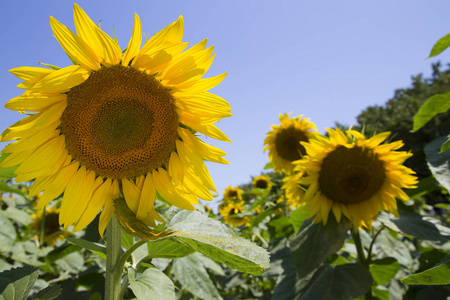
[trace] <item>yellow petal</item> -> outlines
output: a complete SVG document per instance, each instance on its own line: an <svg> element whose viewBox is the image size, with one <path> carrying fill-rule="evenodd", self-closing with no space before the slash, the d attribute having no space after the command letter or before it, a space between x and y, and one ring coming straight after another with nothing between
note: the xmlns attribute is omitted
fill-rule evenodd
<svg viewBox="0 0 450 300"><path fill-rule="evenodd" d="M88 196L81 198L77 208L82 211L79 219L74 221L75 225L73 229L74 232L78 231L86 227L95 217L99 212L104 205L105 197L103 197L106 189L103 185L103 180L101 177L97 177L94 183Z"/></svg>
<svg viewBox="0 0 450 300"><path fill-rule="evenodd" d="M67 94L53 94L45 95L38 93L25 93L22 95L11 99L5 104L5 108L12 110L19 111L40 111L50 106L63 100L67 99Z"/></svg>
<svg viewBox="0 0 450 300"><path fill-rule="evenodd" d="M141 192L136 185L124 177L122 180L122 185L124 196L125 199L128 207L136 214L138 209Z"/></svg>
<svg viewBox="0 0 450 300"><path fill-rule="evenodd" d="M44 68L36 67L19 67L8 70L12 73L12 74L26 82L33 84L54 71L53 69Z"/></svg>
<svg viewBox="0 0 450 300"><path fill-rule="evenodd" d="M74 21L76 29L78 35L93 51L99 59L101 64L108 66L118 64L120 60L121 56L121 50L118 44L105 33L95 25L95 24L81 8L76 4L74 4Z"/></svg>
<svg viewBox="0 0 450 300"><path fill-rule="evenodd" d="M72 218L71 214L80 214L81 212L77 211L75 205L78 200L82 195L84 193L83 189L85 189L88 184L87 180L86 180L88 172L83 165L75 174L70 181L64 191L63 199L61 204L60 217L59 215L60 224L67 224L66 228L71 225L68 221ZM74 217L80 217L78 215Z"/></svg>
<svg viewBox="0 0 450 300"><path fill-rule="evenodd" d="M187 95L201 93L205 92L221 83L226 76L227 74L225 71L225 73L218 75L214 77L202 79L198 80L195 84L189 86L185 91L182 85L177 86L177 88L172 90L172 94L176 97L185 97L185 95Z"/></svg>
<svg viewBox="0 0 450 300"><path fill-rule="evenodd" d="M151 212L154 208L154 203L156 196L156 189L151 175L149 174L148 174L145 179L142 189L137 210L136 217L138 220L142 220L148 217L151 213Z"/></svg>
<svg viewBox="0 0 450 300"><path fill-rule="evenodd" d="M183 142L203 159L218 163L229 164L222 156L226 155L226 153L220 149L216 147L207 144L201 140L196 136L194 136L189 130L179 127L178 132Z"/></svg>
<svg viewBox="0 0 450 300"><path fill-rule="evenodd" d="M118 181L114 180L111 185L108 189L108 196L106 196L106 201L102 212L100 216L99 223L99 232L102 238L103 238L103 234L114 212L113 200L119 197L120 190L119 189Z"/></svg>
<svg viewBox="0 0 450 300"><path fill-rule="evenodd" d="M138 15L135 12L134 19L134 23L132 35L128 44L127 50L123 56L122 61L122 65L127 66L134 57L138 54L140 46L141 46L142 38L142 29L140 20Z"/></svg>
<svg viewBox="0 0 450 300"><path fill-rule="evenodd" d="M184 198L178 193L170 180L168 173L164 169L160 168L152 173L153 181L159 194L167 201L173 205L183 209L190 210L194 210L194 208L189 201Z"/></svg>
<svg viewBox="0 0 450 300"><path fill-rule="evenodd" d="M73 87L78 85L82 83L89 77L90 71L81 66L77 65L73 65L55 71L49 75L45 77L34 85L33 91L53 93L64 93L68 91Z"/></svg>
<svg viewBox="0 0 450 300"><path fill-rule="evenodd" d="M65 26L52 17L50 17L50 24L54 35L63 49L67 54L71 58L85 68L89 70L98 70L100 67L99 59L95 53L81 38L76 35Z"/></svg>

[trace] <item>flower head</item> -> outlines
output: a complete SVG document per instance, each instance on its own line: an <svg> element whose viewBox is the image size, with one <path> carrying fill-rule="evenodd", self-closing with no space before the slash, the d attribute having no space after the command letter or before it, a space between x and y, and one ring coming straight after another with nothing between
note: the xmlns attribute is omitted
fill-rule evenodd
<svg viewBox="0 0 450 300"><path fill-rule="evenodd" d="M248 218L240 215L244 212L244 204L243 200L238 202L228 202L222 203L219 207L219 212L223 217L225 222L229 224L233 227L237 227L248 223Z"/></svg>
<svg viewBox="0 0 450 300"><path fill-rule="evenodd" d="M304 195L305 209L311 209L309 217L316 215L314 221L326 224L331 210L339 223L343 214L353 225L355 230L361 227L371 229L371 225L381 208L398 216L396 198L406 201L410 197L401 189L406 188L414 188L417 181L413 171L401 164L413 154L403 151L395 151L404 145L401 141L381 144L389 136L389 132L381 133L367 140L360 132L349 130L346 135L338 129L328 129L329 139L325 137L320 137L307 143L302 143L306 150L308 156L296 162L296 169L302 171L306 174L297 181L301 184L309 185Z"/></svg>
<svg viewBox="0 0 450 300"><path fill-rule="evenodd" d="M287 173L293 172L294 167L291 162L301 159L305 152L305 147L299 142L307 142L314 137L318 133L314 124L301 116L290 119L288 114L280 115L280 126L275 125L271 126L272 130L268 132L263 144L267 146L263 150L265 151L269 150L269 158L275 171L281 171Z"/></svg>
<svg viewBox="0 0 450 300"><path fill-rule="evenodd" d="M229 186L225 189L224 194L224 200L227 201L241 201L243 200L242 195L242 189L241 189L238 187L233 187Z"/></svg>
<svg viewBox="0 0 450 300"><path fill-rule="evenodd" d="M31 215L33 219L32 223L30 225L32 229L36 232L35 238L40 239L42 228L43 230L43 240L42 242L49 246L54 246L58 240L64 239L60 236L69 236L68 232L61 229L59 222L59 214L60 210L55 207L47 207L46 211L41 210L36 213ZM44 224L41 223L44 222Z"/></svg>
<svg viewBox="0 0 450 300"><path fill-rule="evenodd" d="M253 183L254 187L257 188L264 190L270 190L272 186L272 183L269 175L263 175L255 177L254 176Z"/></svg>
<svg viewBox="0 0 450 300"><path fill-rule="evenodd" d="M8 101L5 107L18 111L35 112L8 128L1 136L1 141L19 140L5 147L2 152L10 154L0 165L4 167L19 165L15 172L17 183L35 179L30 191L30 197L44 191L38 205L38 210L63 193L59 222L66 228L73 224L75 231L86 227L103 207L98 230L102 234L114 211L113 200L119 196L121 190L128 206L140 221L155 227L155 221L164 221L154 209L154 201L157 193L170 203L184 209L193 210L199 199L212 200L211 192L216 190L203 160L225 163L224 152L203 142L194 132L225 141L230 141L213 123L225 117L231 116L229 104L223 99L207 91L221 82L226 74L202 79L214 59L213 47L206 47L206 39L186 50L188 43L182 42L184 24L182 17L148 39L141 48L142 32L139 16L135 15L133 34L123 53L117 42L96 26L80 7L74 4L74 16L76 34L51 16L50 24L57 41L75 64L64 68L19 67L9 71L24 81L19 87L25 89L25 93Z"/></svg>

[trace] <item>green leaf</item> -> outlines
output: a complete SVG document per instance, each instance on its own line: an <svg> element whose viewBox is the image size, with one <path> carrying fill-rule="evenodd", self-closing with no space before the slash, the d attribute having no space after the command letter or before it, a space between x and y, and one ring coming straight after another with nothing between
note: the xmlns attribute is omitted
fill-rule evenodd
<svg viewBox="0 0 450 300"><path fill-rule="evenodd" d="M4 168L0 168L0 180L8 180L13 178L17 176L14 173L18 166L14 166L12 167ZM5 153L1 153L0 156L0 163L10 154Z"/></svg>
<svg viewBox="0 0 450 300"><path fill-rule="evenodd" d="M281 204L279 204L275 206L263 211L263 212L258 214L252 221L250 227L251 228L256 226L263 221L266 217L272 215L280 206L281 208Z"/></svg>
<svg viewBox="0 0 450 300"><path fill-rule="evenodd" d="M358 263L352 264L339 265L334 267L325 265L321 266L315 273L301 297L302 300L331 299L353 299L367 293L371 288L373 280L368 270L362 265Z"/></svg>
<svg viewBox="0 0 450 300"><path fill-rule="evenodd" d="M242 272L247 272L256 275L262 274L265 268L269 267L269 256L266 250L239 236L235 231L216 220L210 218L196 211L188 211L180 210L172 219L169 224L168 229L174 231L169 238L173 240L205 255L221 263L225 264L232 269L236 269Z"/></svg>
<svg viewBox="0 0 450 300"><path fill-rule="evenodd" d="M424 220L422 216L419 214L402 209L399 209L400 218L394 218L390 219L386 213L383 213L378 216L379 221L383 223L387 227L397 232L415 237L424 240L445 241L449 240L449 237L442 235L436 225L428 221Z"/></svg>
<svg viewBox="0 0 450 300"><path fill-rule="evenodd" d="M134 243L134 237L131 235L125 232L122 232L121 237L121 243L124 248L127 249L133 245Z"/></svg>
<svg viewBox="0 0 450 300"><path fill-rule="evenodd" d="M147 243L149 256L151 258L168 258L166 259L180 258L190 254L195 251L183 245L170 239L159 239L161 240L151 241Z"/></svg>
<svg viewBox="0 0 450 300"><path fill-rule="evenodd" d="M62 288L58 285L54 284L56 285L50 285L45 288L37 293L33 300L50 300L54 299L60 295L62 290Z"/></svg>
<svg viewBox="0 0 450 300"><path fill-rule="evenodd" d="M418 188L405 190L406 194L412 199L422 196L432 191L441 190L441 188L436 180L433 176L430 176L425 178L421 179L417 185L417 187Z"/></svg>
<svg viewBox="0 0 450 300"><path fill-rule="evenodd" d="M450 109L450 92L448 92L443 94L439 94L431 97L420 107L413 120L414 121L413 126L413 133L421 128L435 116L440 113L443 113Z"/></svg>
<svg viewBox="0 0 450 300"><path fill-rule="evenodd" d="M435 45L434 45L428 58L430 58L436 56L445 50L450 46L450 34L447 34L447 35L438 40Z"/></svg>
<svg viewBox="0 0 450 300"><path fill-rule="evenodd" d="M78 252L82 247L76 245L68 244L70 245L65 245L57 248L53 250L45 256L45 262L49 265L60 259L61 259L70 254L74 252Z"/></svg>
<svg viewBox="0 0 450 300"><path fill-rule="evenodd" d="M274 218L268 223L269 227L269 231L272 237L275 238L279 238L288 237L295 232L292 224L289 218L288 219L285 215L281 215Z"/></svg>
<svg viewBox="0 0 450 300"><path fill-rule="evenodd" d="M12 193L17 194L23 196L25 196L25 193L21 190L17 188L13 188L9 186L6 182L0 181L0 192L3 193Z"/></svg>
<svg viewBox="0 0 450 300"><path fill-rule="evenodd" d="M382 259L372 261L369 269L371 274L377 285L384 285L390 282L390 281L397 273L399 269L400 265L396 259L392 257L387 257Z"/></svg>
<svg viewBox="0 0 450 300"><path fill-rule="evenodd" d="M449 261L430 269L424 271L420 273L414 274L400 281L403 283L410 285L441 285L450 284L450 261Z"/></svg>
<svg viewBox="0 0 450 300"><path fill-rule="evenodd" d="M128 278L130 283L130 287L133 292L138 300L148 300L151 294L151 299L160 300L170 300L175 299L175 294L174 285L172 281L161 271L157 269L153 268L146 269L142 275L136 279L136 273L134 269L130 267L128 270Z"/></svg>
<svg viewBox="0 0 450 300"><path fill-rule="evenodd" d="M15 241L16 237L16 231L11 221L7 218L4 215L0 214L0 229L1 227L0 234L0 252L9 252Z"/></svg>
<svg viewBox="0 0 450 300"><path fill-rule="evenodd" d="M87 249L97 255L106 260L106 247L97 243L94 243L86 240L80 239L75 238L65 237L66 240L72 244L76 245L83 248Z"/></svg>
<svg viewBox="0 0 450 300"><path fill-rule="evenodd" d="M450 139L449 137L445 143L444 141L444 145L443 143L440 150L440 153L442 153L448 150L449 148L450 150Z"/></svg>
<svg viewBox="0 0 450 300"><path fill-rule="evenodd" d="M27 266L22 267L6 271L0 273L0 300L25 300L27 297L39 274L38 269L33 267Z"/></svg>
<svg viewBox="0 0 450 300"><path fill-rule="evenodd" d="M172 270L177 280L181 283L182 287L201 299L222 299L219 293L210 278L204 266L201 262L201 257L198 253L194 253L185 257L174 260Z"/></svg>
<svg viewBox="0 0 450 300"><path fill-rule="evenodd" d="M2 214L11 220L12 220L21 224L27 226L33 221L33 218L29 214L24 211L11 206L10 206L5 210L0 212Z"/></svg>
<svg viewBox="0 0 450 300"><path fill-rule="evenodd" d="M428 166L430 170L436 179L443 186L450 191L450 152L446 152L440 153L440 149L442 144L447 140L447 137L441 137L436 139L425 146L424 150L426 157Z"/></svg>
<svg viewBox="0 0 450 300"><path fill-rule="evenodd" d="M372 289L372 293L380 300L389 300L390 298L389 290L386 287L382 286L373 286ZM394 298L392 299L397 299L395 298Z"/></svg>
<svg viewBox="0 0 450 300"><path fill-rule="evenodd" d="M304 210L304 208L303 207L299 207L291 213L289 217L294 228L294 231L297 232L299 231L303 223L308 215L310 211L308 210Z"/></svg>
<svg viewBox="0 0 450 300"><path fill-rule="evenodd" d="M271 162L269 162L262 168L265 170L272 169L273 168Z"/></svg>
<svg viewBox="0 0 450 300"><path fill-rule="evenodd" d="M332 254L338 251L344 243L346 237L346 233L351 226L349 222L345 218L341 219L341 223L337 223L332 213L329 217L326 227L322 223L316 224L310 221L304 223L300 231L292 240L290 244L291 251L294 259L298 274L302 278L320 266L320 264Z"/></svg>

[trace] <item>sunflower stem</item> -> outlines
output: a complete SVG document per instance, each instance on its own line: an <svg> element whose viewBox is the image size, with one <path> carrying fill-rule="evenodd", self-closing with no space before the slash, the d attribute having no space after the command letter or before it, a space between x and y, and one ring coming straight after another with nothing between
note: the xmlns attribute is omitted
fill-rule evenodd
<svg viewBox="0 0 450 300"><path fill-rule="evenodd" d="M105 290L105 300L119 300L121 293L121 281L123 266L124 265L120 266L121 238L121 228L113 215L108 225L107 231L106 248L106 267Z"/></svg>
<svg viewBox="0 0 450 300"><path fill-rule="evenodd" d="M358 259L364 266L368 271L369 269L369 263L365 256L359 232L359 229L356 233L354 230L351 230L352 235L357 251ZM373 299L371 290L369 290L365 295L365 299L367 300L371 300Z"/></svg>

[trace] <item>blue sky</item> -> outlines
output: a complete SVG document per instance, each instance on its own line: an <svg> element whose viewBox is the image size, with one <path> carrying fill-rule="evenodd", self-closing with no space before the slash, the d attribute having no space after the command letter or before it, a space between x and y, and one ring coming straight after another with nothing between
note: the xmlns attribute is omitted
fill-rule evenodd
<svg viewBox="0 0 450 300"><path fill-rule="evenodd" d="M392 1L284 1L248 0L206 1L195 0L163 1L138 0L126 1L102 1L84 0L77 2L95 22L102 20L101 28L112 36L115 29L120 46L126 47L132 30L134 12L138 13L141 19L144 33L150 36L183 15L185 23L184 41L194 44L207 37L209 46L215 44L216 58L206 77L228 72L226 79L212 91L230 102L235 116L220 121L218 125L234 142L229 144L208 138L207 142L226 151L230 165L207 164L220 194L228 185L234 186L247 182L261 173L268 160L267 153L263 153L263 141L272 124L279 124L278 113L291 112L295 116L302 114L312 120L323 133L325 127L333 127L335 120L348 125L353 124L357 115L369 105L382 105L393 96L395 89L410 86L411 76L420 73L431 75L431 63L440 60L445 64L449 62L450 50L437 58L425 60L435 42L450 31L449 17L450 1L439 0L429 1L400 0ZM3 106L8 99L20 95L22 91L15 87L20 81L7 71L17 66L38 66L38 61L63 67L71 64L52 34L48 20L50 15L74 30L71 0L24 1L2 1L0 7L2 14L1 22L2 58L0 62L0 81L2 93L0 111L0 126L2 130L22 117L18 113L6 110Z"/></svg>

